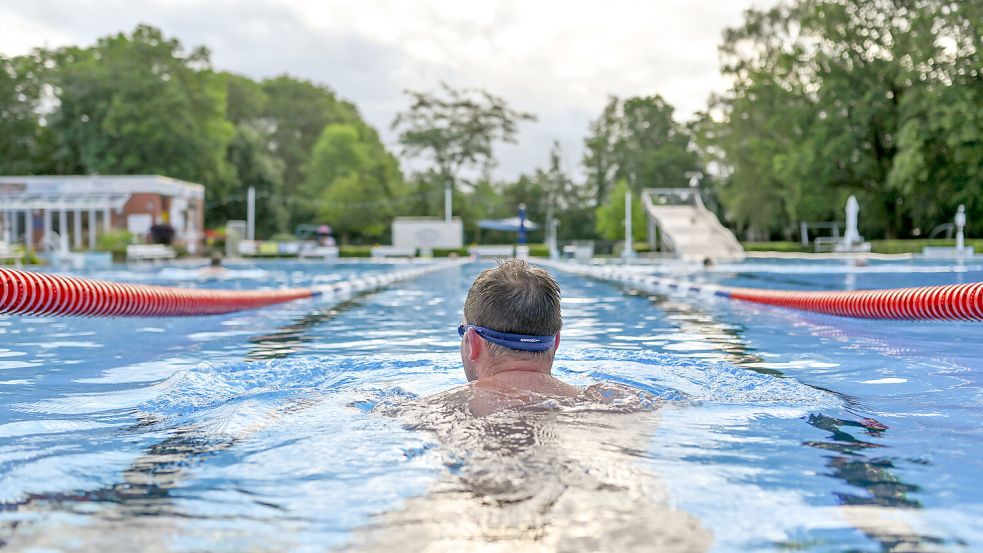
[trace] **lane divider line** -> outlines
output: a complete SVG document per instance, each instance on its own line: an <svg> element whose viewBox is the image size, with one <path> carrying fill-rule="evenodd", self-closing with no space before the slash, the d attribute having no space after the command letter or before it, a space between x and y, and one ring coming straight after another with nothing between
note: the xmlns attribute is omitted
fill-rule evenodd
<svg viewBox="0 0 983 553"><path fill-rule="evenodd" d="M416 278L425 274L455 266L459 262L437 262L424 266L353 278L330 284L305 288L251 291L183 288L150 285L121 283L14 269L0 268L0 314L40 316L144 317L195 316L221 314L250 309L301 299L323 296L330 297L382 287L400 281Z"/></svg>
<svg viewBox="0 0 983 553"><path fill-rule="evenodd" d="M651 286L664 291L707 297L723 297L729 299L852 318L910 320L946 320L983 321L983 282L947 285L892 289L837 291L805 291L757 289L694 283L656 276L613 266L591 266L575 263L536 260L538 263L570 273L610 281Z"/></svg>

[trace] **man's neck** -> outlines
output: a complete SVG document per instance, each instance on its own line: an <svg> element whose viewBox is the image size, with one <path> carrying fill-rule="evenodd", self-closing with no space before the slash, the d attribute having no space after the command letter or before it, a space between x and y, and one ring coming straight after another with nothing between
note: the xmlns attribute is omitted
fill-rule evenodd
<svg viewBox="0 0 983 553"><path fill-rule="evenodd" d="M552 363L552 359L531 359L533 360L521 359L503 358L490 363L481 369L479 373L479 379L484 379L501 378L500 374L511 378L516 375L523 376L530 376L537 375L541 379L543 375L549 376L551 371Z"/></svg>
<svg viewBox="0 0 983 553"><path fill-rule="evenodd" d="M519 359L503 359L497 363L482 370L475 384L481 389L495 389L509 393L514 393L519 391L552 396L575 396L582 392L579 388L563 383L551 375L552 359L523 360Z"/></svg>

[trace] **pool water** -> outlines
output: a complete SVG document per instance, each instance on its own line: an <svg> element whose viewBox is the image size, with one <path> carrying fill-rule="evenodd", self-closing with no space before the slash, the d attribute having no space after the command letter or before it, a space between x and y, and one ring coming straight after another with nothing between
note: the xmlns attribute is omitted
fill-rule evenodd
<svg viewBox="0 0 983 553"><path fill-rule="evenodd" d="M326 549L496 551L983 551L983 367L980 323L861 321L712 299L675 296L557 273L563 292L564 330L554 373L582 387L602 380L633 386L662 400L660 408L628 413L564 410L470 418L443 409L436 396L464 383L456 330L468 285L487 264L472 262L350 298L304 300L258 310L213 317L145 319L0 318L0 541L13 550L318 551ZM831 262L751 261L704 270L682 267L637 269L729 285L799 289L874 288L981 281L983 263L873 262L866 268ZM394 270L390 264L230 263L228 274L202 281L195 270L178 266L153 270L122 266L85 276L172 285L246 289L321 284L361 274Z"/></svg>

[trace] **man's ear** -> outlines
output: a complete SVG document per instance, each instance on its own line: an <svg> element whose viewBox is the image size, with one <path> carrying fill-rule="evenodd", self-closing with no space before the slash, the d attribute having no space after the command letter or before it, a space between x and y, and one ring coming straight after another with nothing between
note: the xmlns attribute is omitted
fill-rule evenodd
<svg viewBox="0 0 983 553"><path fill-rule="evenodd" d="M557 351L558 348L560 343L560 334L558 331L556 335L555 334L555 339L553 347L553 352Z"/></svg>
<svg viewBox="0 0 983 553"><path fill-rule="evenodd" d="M474 329L468 329L464 338L468 341L468 349L467 354L469 359L473 361L477 359L483 347L483 340L479 337Z"/></svg>

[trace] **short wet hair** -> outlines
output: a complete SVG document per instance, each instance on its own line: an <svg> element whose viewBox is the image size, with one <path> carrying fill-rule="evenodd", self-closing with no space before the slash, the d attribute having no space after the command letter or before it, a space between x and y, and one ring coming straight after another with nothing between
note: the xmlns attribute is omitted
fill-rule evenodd
<svg viewBox="0 0 983 553"><path fill-rule="evenodd" d="M464 316L465 322L501 332L541 336L556 335L562 328L559 285L550 273L544 269L530 266L524 259L511 259L500 262L496 267L481 272L470 288L464 306ZM493 353L513 352L506 348L489 343L490 349Z"/></svg>

